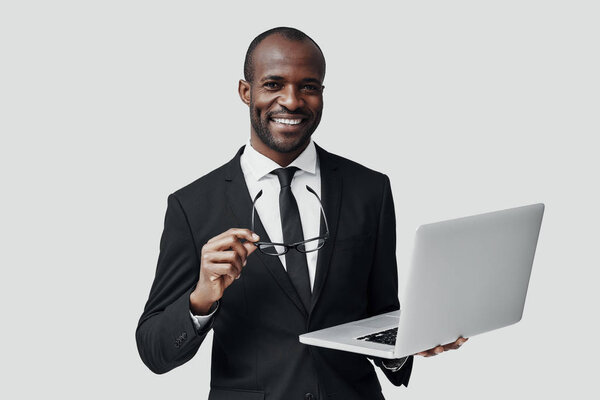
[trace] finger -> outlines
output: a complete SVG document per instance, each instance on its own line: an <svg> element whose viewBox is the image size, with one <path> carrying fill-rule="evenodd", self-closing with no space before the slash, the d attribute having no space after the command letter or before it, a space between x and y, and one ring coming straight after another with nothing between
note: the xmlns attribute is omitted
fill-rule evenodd
<svg viewBox="0 0 600 400"><path fill-rule="evenodd" d="M207 243L211 243L214 242L219 241L224 238L230 236L234 236L240 239L245 239L252 242L258 241L261 238L257 234L248 229L240 228L232 228L210 239Z"/></svg>
<svg viewBox="0 0 600 400"><path fill-rule="evenodd" d="M461 337L459 337L455 342L447 344L446 346L452 349L457 349L461 347L468 339Z"/></svg>
<svg viewBox="0 0 600 400"><path fill-rule="evenodd" d="M246 250L247 254L246 258L256 250L259 248L253 243L247 241L242 244Z"/></svg>
<svg viewBox="0 0 600 400"><path fill-rule="evenodd" d="M231 232L236 228L231 228L209 239L207 243L211 243L219 240L231 235Z"/></svg>
<svg viewBox="0 0 600 400"><path fill-rule="evenodd" d="M246 264L246 260L248 255L248 251L244 243L249 243L250 246L257 247L249 242L241 243L236 237L231 244L231 249L237 256L236 266L239 265L239 273L241 274L243 268Z"/></svg>
<svg viewBox="0 0 600 400"><path fill-rule="evenodd" d="M209 274L209 281L215 281L223 277L227 277L235 280L239 274L236 269L232 264L226 263L218 263L216 264L212 264L206 269Z"/></svg>
<svg viewBox="0 0 600 400"><path fill-rule="evenodd" d="M456 348L460 347L457 343L457 341L453 341L455 342L448 343L443 345L443 347L445 351L450 350L456 349Z"/></svg>
<svg viewBox="0 0 600 400"><path fill-rule="evenodd" d="M239 242L238 238L232 235L227 235L206 244L205 247L210 251L214 251L216 252L225 250L229 250L233 246L235 242Z"/></svg>
<svg viewBox="0 0 600 400"><path fill-rule="evenodd" d="M452 343L450 343L443 346L445 351L454 350L458 349L461 346L454 342Z"/></svg>
<svg viewBox="0 0 600 400"><path fill-rule="evenodd" d="M212 243L208 243L204 246L208 246L209 250L218 251L223 250L227 250L233 247L236 242L241 243L239 237L235 235L231 234L214 240ZM253 240L247 242L255 242Z"/></svg>
<svg viewBox="0 0 600 400"><path fill-rule="evenodd" d="M424 357L431 357L441 353L442 351L443 353L443 347L441 346L437 346L435 347L416 354L421 355Z"/></svg>
<svg viewBox="0 0 600 400"><path fill-rule="evenodd" d="M231 264L235 269L238 275L241 273L243 265L241 258L235 251L231 250L227 251L222 251L212 252L208 253L209 264Z"/></svg>
<svg viewBox="0 0 600 400"><path fill-rule="evenodd" d="M459 348L468 340L467 338L459 337L456 341L448 344L444 345L444 348L447 350L455 350Z"/></svg>
<svg viewBox="0 0 600 400"><path fill-rule="evenodd" d="M245 262L248 255L248 252L246 248L242 243L237 240L235 240L232 244L232 249L239 257L242 265L245 265ZM254 247L256 246L251 245Z"/></svg>
<svg viewBox="0 0 600 400"><path fill-rule="evenodd" d="M229 287L233 282L235 279L230 277L229 275L223 275L224 283L225 288ZM239 278L239 275L238 276Z"/></svg>

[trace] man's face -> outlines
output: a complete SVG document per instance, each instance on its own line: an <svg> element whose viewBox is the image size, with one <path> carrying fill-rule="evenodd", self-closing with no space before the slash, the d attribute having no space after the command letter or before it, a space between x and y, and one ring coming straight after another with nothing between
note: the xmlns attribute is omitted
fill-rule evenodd
<svg viewBox="0 0 600 400"><path fill-rule="evenodd" d="M254 77L249 89L249 105L252 130L266 146L279 153L289 153L305 147L320 121L323 107L323 93L324 64L321 54L314 44L308 40L304 41L290 41L279 35L272 35L261 42L254 52Z"/></svg>

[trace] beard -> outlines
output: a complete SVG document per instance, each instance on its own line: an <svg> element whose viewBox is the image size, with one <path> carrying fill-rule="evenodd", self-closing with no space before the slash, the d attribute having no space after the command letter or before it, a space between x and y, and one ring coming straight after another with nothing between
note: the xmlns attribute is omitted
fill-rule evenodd
<svg viewBox="0 0 600 400"><path fill-rule="evenodd" d="M265 118L261 119L258 110L254 107L254 103L251 98L250 107L250 115L251 125L261 141L271 149L279 153L290 153L306 146L320 122L321 112L316 116L311 112L303 112L302 115L309 115L310 124L306 126L304 130L299 133L297 139L290 142L277 140L271 132L268 125L272 115L284 112L292 117L295 114L285 109L265 114Z"/></svg>

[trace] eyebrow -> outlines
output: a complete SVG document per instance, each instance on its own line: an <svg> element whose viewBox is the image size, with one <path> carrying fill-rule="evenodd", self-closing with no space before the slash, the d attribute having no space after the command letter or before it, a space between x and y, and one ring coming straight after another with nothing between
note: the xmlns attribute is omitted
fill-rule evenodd
<svg viewBox="0 0 600 400"><path fill-rule="evenodd" d="M268 75L260 80L261 84L263 82L272 80L273 81L281 81L285 80L285 78L277 75ZM320 85L322 85L321 81L315 78L305 78L301 80L304 83L314 83Z"/></svg>
<svg viewBox="0 0 600 400"><path fill-rule="evenodd" d="M320 85L322 85L322 82L320 80L313 78L306 78L302 80L302 82L307 83L314 83Z"/></svg>
<svg viewBox="0 0 600 400"><path fill-rule="evenodd" d="M269 75L261 79L261 82L264 82L270 80L280 81L284 80L284 78L280 76L274 75Z"/></svg>

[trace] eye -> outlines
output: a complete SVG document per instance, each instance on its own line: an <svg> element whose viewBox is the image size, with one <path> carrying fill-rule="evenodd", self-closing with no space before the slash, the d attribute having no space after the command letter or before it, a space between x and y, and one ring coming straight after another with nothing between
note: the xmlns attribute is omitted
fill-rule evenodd
<svg viewBox="0 0 600 400"><path fill-rule="evenodd" d="M309 84L307 84L302 87L303 90L311 92L317 92L321 90L321 87L315 85Z"/></svg>
<svg viewBox="0 0 600 400"><path fill-rule="evenodd" d="M276 90L280 88L280 84L276 82L270 81L266 82L265 82L263 86L268 89L271 90Z"/></svg>

